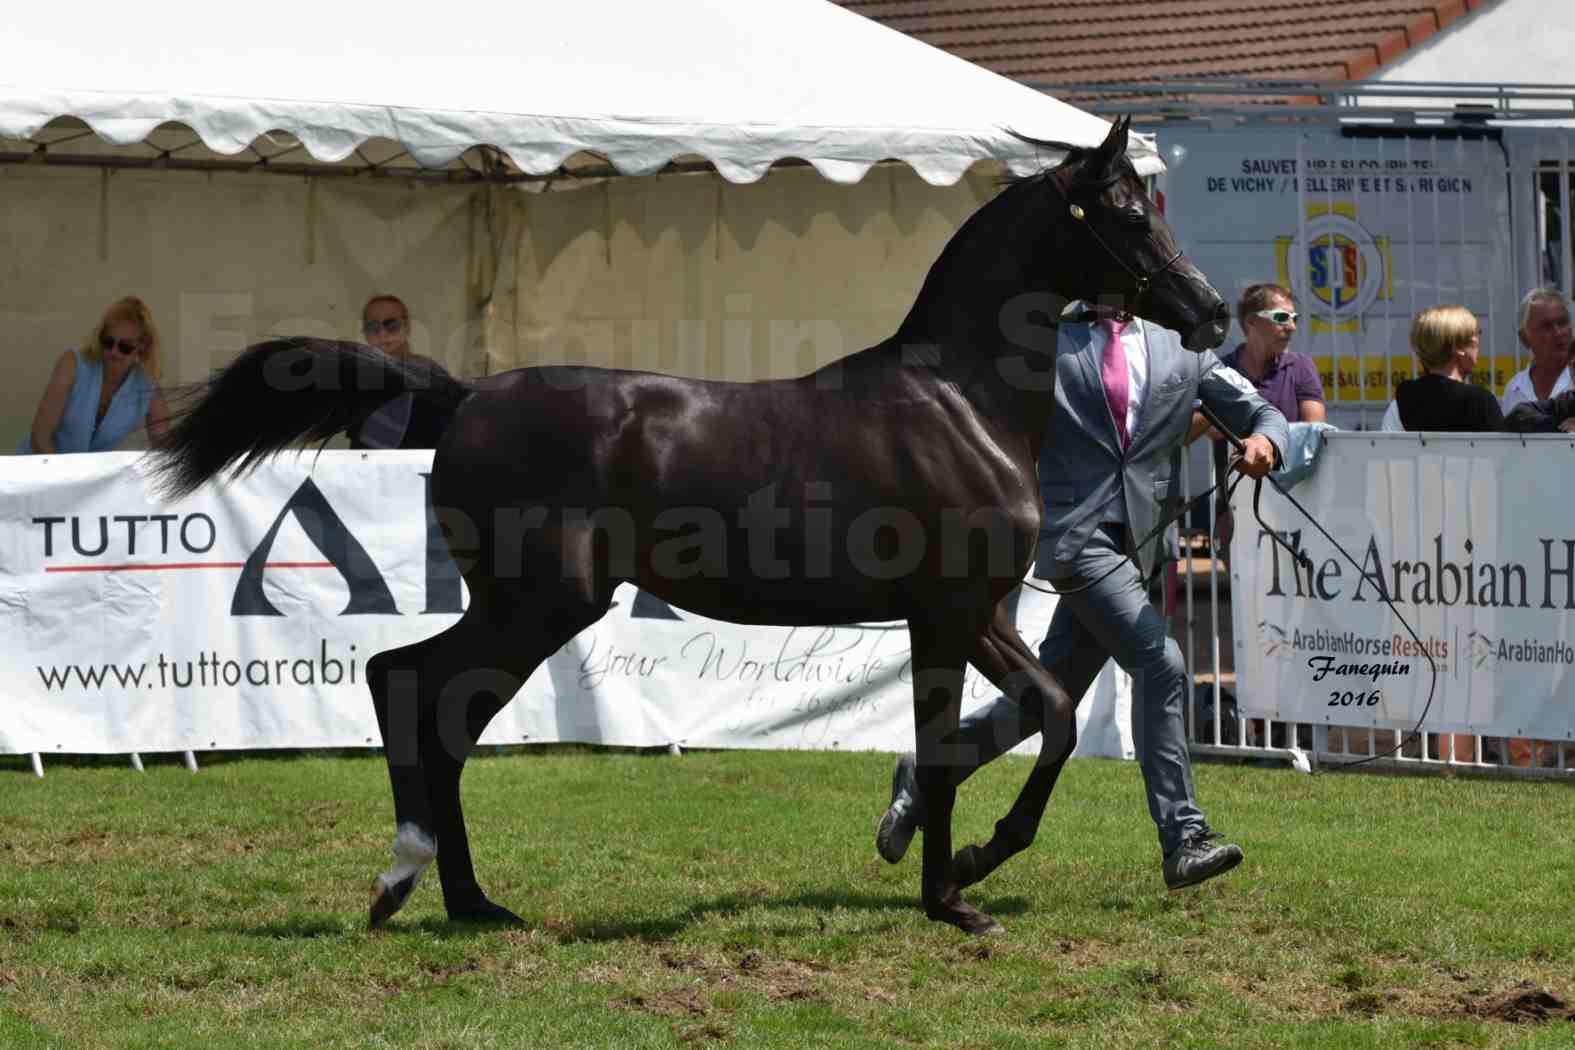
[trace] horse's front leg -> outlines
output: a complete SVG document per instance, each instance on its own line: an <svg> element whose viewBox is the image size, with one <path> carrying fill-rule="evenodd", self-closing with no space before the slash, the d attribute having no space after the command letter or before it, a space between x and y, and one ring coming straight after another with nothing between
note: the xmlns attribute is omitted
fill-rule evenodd
<svg viewBox="0 0 1575 1050"><path fill-rule="evenodd" d="M1009 616L1005 600L996 607L992 621L969 654L969 661L1006 696L1019 722L1009 739L1022 739L1036 728L1042 732L1041 749L1034 767L1008 814L998 821L991 839L982 846L969 844L957 852L952 862L952 877L959 889L975 884L1033 842L1060 772L1076 744L1075 704L1055 676L1048 672L1023 642Z"/></svg>
<svg viewBox="0 0 1575 1050"><path fill-rule="evenodd" d="M972 633L969 629L910 621L916 734L917 780L926 803L921 883L924 908L929 918L951 924L972 935L999 933L1003 928L990 916L966 903L953 873L951 820L956 794L956 774L953 768L963 757L955 753L964 672L965 648L957 639Z"/></svg>

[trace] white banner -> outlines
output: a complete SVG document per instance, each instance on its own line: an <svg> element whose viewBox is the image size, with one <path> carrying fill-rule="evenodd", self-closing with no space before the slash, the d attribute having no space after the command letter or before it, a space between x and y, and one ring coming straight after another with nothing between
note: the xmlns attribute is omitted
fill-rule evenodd
<svg viewBox="0 0 1575 1050"><path fill-rule="evenodd" d="M0 628L9 643L0 676L0 753L156 751L377 746L380 742L364 678L367 659L382 650L432 636L455 621L463 606L463 588L427 517L426 478L431 452L328 452L279 457L242 481L207 486L175 505L156 499L136 453L6 458L0 465ZM483 743L575 741L616 745L901 750L913 747L907 630L900 625L793 629L735 625L699 618L624 585L611 612L548 660L490 726ZM1132 758L1128 681L1109 664L1079 708L1079 753ZM1034 646L1044 635L1055 598L1024 588L1017 597L1017 626ZM996 696L990 684L970 670L964 710Z"/></svg>
<svg viewBox="0 0 1575 1050"><path fill-rule="evenodd" d="M1289 502L1266 486L1260 502L1264 520L1309 560L1300 567L1253 518L1250 483L1237 489L1231 567L1240 703L1244 711L1289 721L1409 729L1419 721L1432 691L1424 728L1497 736L1570 739L1575 724L1575 531L1570 498L1559 482L1575 443L1564 437L1331 433L1314 475L1290 492L1355 559L1355 566ZM1399 615L1416 631L1414 640Z"/></svg>

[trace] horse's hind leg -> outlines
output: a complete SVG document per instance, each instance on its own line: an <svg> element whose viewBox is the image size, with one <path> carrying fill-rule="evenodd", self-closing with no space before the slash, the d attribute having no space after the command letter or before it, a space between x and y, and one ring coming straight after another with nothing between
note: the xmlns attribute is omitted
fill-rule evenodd
<svg viewBox="0 0 1575 1050"><path fill-rule="evenodd" d="M367 679L383 743L395 807L396 837L394 847L395 866L378 876L372 887L371 925L375 927L399 910L438 851L420 752L419 732L421 707L420 684L428 652L437 648L444 634L435 638L380 653L368 660Z"/></svg>
<svg viewBox="0 0 1575 1050"><path fill-rule="evenodd" d="M1033 843L1057 779L1076 742L1075 704L1056 677L1047 671L1022 640L1007 614L1005 602L997 606L992 621L970 652L970 662L1003 693L1010 705L997 705L1003 717L1015 717L1017 724L1008 728L982 723L978 728L1009 739L991 742L994 747L1004 742L1011 746L1038 730L1043 735L1038 760L1009 812L997 823L992 837L984 846L968 845L958 851L952 862L952 876L960 890L980 881L1011 857Z"/></svg>
<svg viewBox="0 0 1575 1050"><path fill-rule="evenodd" d="M605 612L608 604L591 600L574 588L532 590L471 578L471 603L461 620L441 636L381 655L369 664L368 673L388 754L396 817L395 866L374 882L371 922L375 927L399 910L427 865L436 857L447 910L451 919L518 922L517 917L489 901L476 881L460 799L459 784L465 761L486 726L543 660Z"/></svg>
<svg viewBox="0 0 1575 1050"><path fill-rule="evenodd" d="M426 780L439 849L437 860L446 910L451 920L520 922L517 917L489 901L476 880L461 803L460 780L465 759L493 717L512 697L539 664L607 611L609 602L588 602L570 594L538 595L520 618L510 617L495 625L491 650L496 656L496 666L473 665L462 672L440 700L437 712L438 738L443 744Z"/></svg>

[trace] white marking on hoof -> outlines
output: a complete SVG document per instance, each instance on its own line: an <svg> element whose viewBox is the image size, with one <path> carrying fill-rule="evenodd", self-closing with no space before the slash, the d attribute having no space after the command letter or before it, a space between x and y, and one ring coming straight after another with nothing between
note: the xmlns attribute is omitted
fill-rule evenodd
<svg viewBox="0 0 1575 1050"><path fill-rule="evenodd" d="M399 825L393 847L394 866L377 877L385 892L390 890L410 878L412 891L420 876L437 855L436 841L413 822Z"/></svg>

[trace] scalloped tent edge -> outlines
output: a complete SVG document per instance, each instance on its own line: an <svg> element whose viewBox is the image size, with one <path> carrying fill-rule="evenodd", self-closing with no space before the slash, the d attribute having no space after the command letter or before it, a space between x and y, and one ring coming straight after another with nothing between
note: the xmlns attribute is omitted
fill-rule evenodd
<svg viewBox="0 0 1575 1050"><path fill-rule="evenodd" d="M227 114L205 114L199 105L183 102L159 118L104 116L84 106L79 112L41 113L24 121L0 121L0 137L30 141L57 120L76 117L106 144L123 148L144 145L156 130L173 125L189 129L206 149L228 158L251 151L259 140L281 131L292 136L314 161L328 166L353 160L368 143L380 139L397 142L422 169L441 169L476 147L496 148L526 176L573 175L565 166L572 157L588 153L603 157L620 176L654 175L686 156L700 156L726 181L737 184L755 183L776 163L797 161L811 166L830 183L858 183L875 165L893 161L905 164L932 186L954 186L977 162L1001 162L1016 175L1029 175L1060 159L1058 155L1037 151L1006 156L971 135L935 136L904 153L876 156L857 135L839 130L793 141L781 135L782 148L770 155L756 154L740 161L728 151L728 127L714 126L656 135L601 121L600 134L525 141L417 138L403 130L417 122L391 113L386 134L376 133L374 121L355 127L326 127L320 123L286 124L284 117L259 119L243 129ZM1140 175L1158 174L1165 169L1150 137L1134 135L1129 156ZM455 126L441 114L422 114L420 120Z"/></svg>
<svg viewBox="0 0 1575 1050"><path fill-rule="evenodd" d="M355 3L328 8L305 0L275 0L267 19L248 24L246 33L218 32L194 0L164 0L161 19L96 0L86 0L86 10L67 24L54 9L26 6L8 15L8 69L0 86L0 137L28 140L59 118L76 118L113 146L137 147L164 124L185 124L214 153L229 157L244 153L269 132L287 131L316 163L342 164L375 138L396 142L421 167L438 169L478 145L497 149L527 176L558 174L575 154L599 154L621 175L651 175L681 157L704 157L728 182L753 183L777 162L796 158L835 183L857 182L877 163L900 160L931 185L952 185L980 161L996 161L1023 175L1058 160L1012 136L1008 128L1044 140L1096 146L1108 128L1107 121L821 0L768 0L743 6L715 0L676 0L653 8L624 0L542 10L487 4L473 19L425 22L394 60L364 34L367 18L386 18L386 9ZM1164 170L1152 138L1134 135L1130 156L1142 175Z"/></svg>

